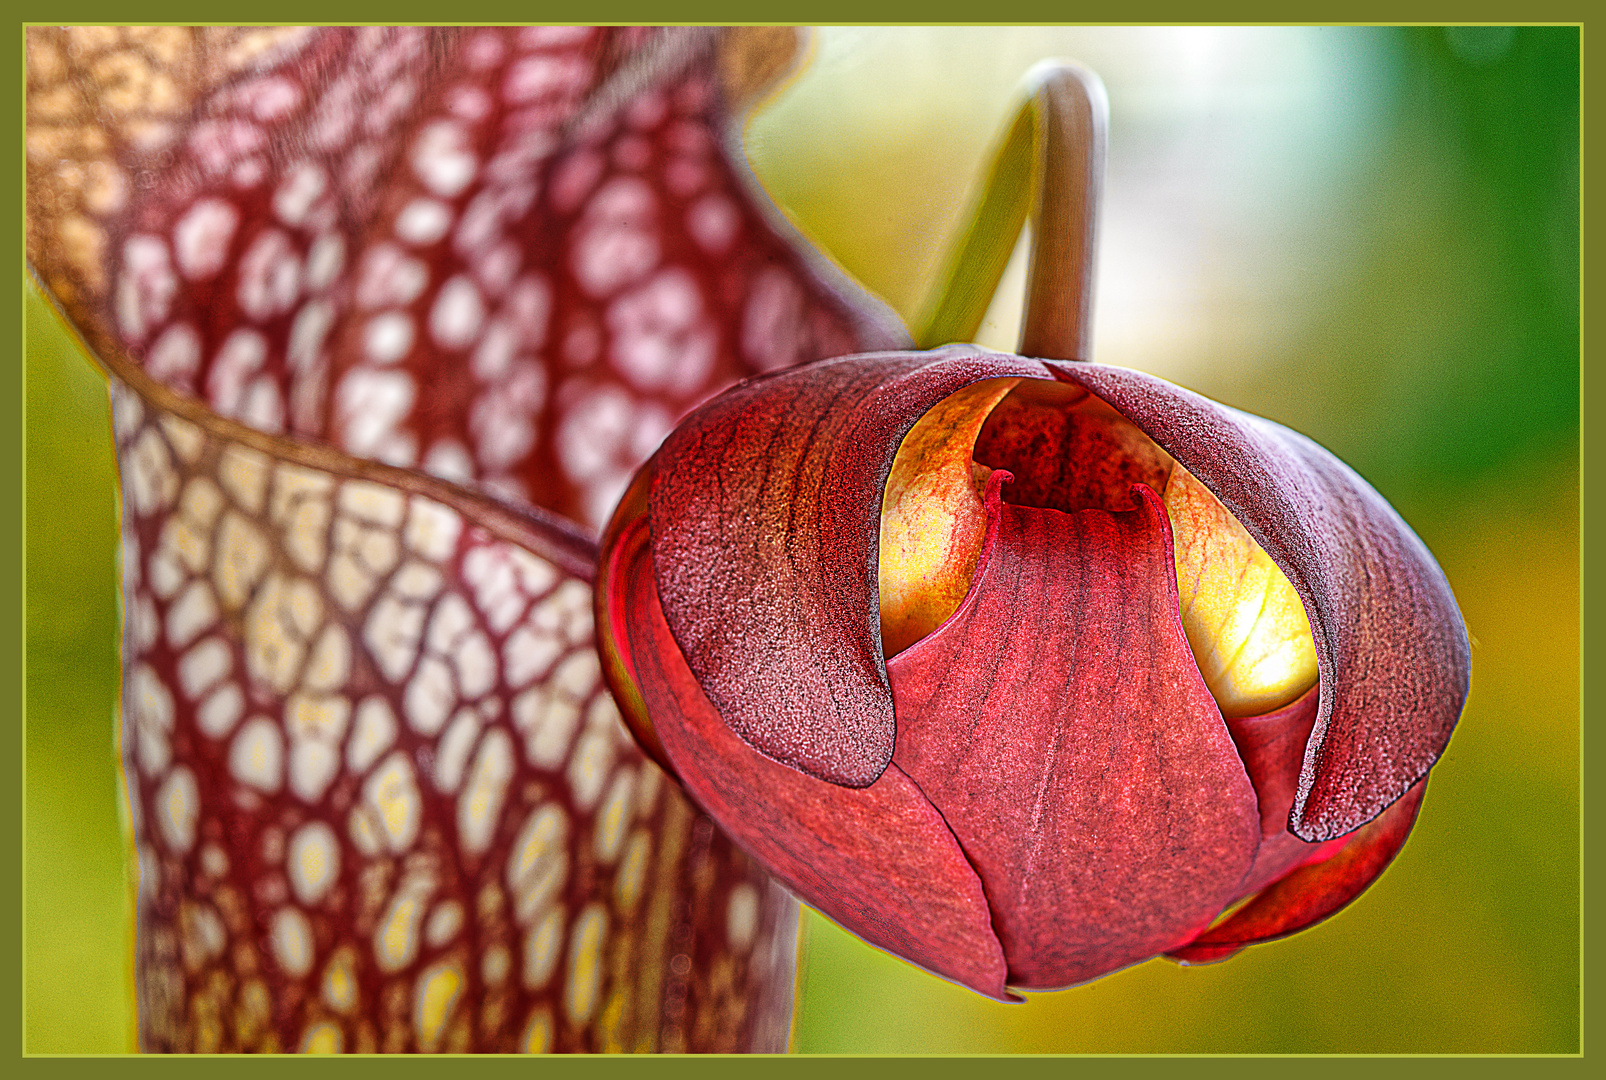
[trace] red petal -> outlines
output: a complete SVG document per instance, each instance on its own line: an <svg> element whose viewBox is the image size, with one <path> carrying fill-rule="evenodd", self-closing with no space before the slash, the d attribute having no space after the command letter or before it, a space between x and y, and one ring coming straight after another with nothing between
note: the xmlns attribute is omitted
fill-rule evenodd
<svg viewBox="0 0 1606 1080"><path fill-rule="evenodd" d="M1297 791L1299 771L1305 745L1315 720L1318 693L1313 688L1295 701L1275 712L1252 717L1226 718L1226 724L1259 798L1263 837L1270 837L1286 831L1288 811Z"/></svg>
<svg viewBox="0 0 1606 1080"><path fill-rule="evenodd" d="M1421 541L1378 494L1343 463L1303 436L1139 372L1090 364L1054 364L1057 377L1090 390L1131 419L1214 493L1286 574L1305 603L1318 653L1320 699L1291 817L1291 830L1306 841L1340 837L1374 818L1424 776L1447 743L1466 697L1471 655L1464 625L1445 577Z"/></svg>
<svg viewBox="0 0 1606 1080"><path fill-rule="evenodd" d="M651 557L645 552L650 540L646 515L646 495L653 471L650 464L637 473L606 530L601 543L593 601L598 652L606 680L627 728L647 755L673 777L676 773L662 746L645 704L626 622L628 604L619 598L627 595L630 571L638 558Z"/></svg>
<svg viewBox="0 0 1606 1080"><path fill-rule="evenodd" d="M1325 860L1300 867L1260 893L1218 925L1210 928L1184 947L1170 951L1167 955L1185 963L1206 963L1226 959L1246 946L1296 933L1335 914L1366 890L1396 856L1413 826L1425 788L1426 778L1417 783L1398 801L1354 834L1338 853Z"/></svg>
<svg viewBox="0 0 1606 1080"><path fill-rule="evenodd" d="M1222 910L1248 869L1260 840L1254 791L1191 655L1180 623L1166 514L1151 489L1143 487L1139 509L1127 512L1037 510L1003 505L997 539L970 597L947 624L888 664L899 717L896 761L940 810L982 876L1014 985L1044 989L1084 982L1172 947Z"/></svg>
<svg viewBox="0 0 1606 1080"><path fill-rule="evenodd" d="M919 417L947 395L982 379L1019 375L1043 378L1039 362L962 349L931 354L887 354L845 358L742 384L703 407L664 442L651 495L653 558L665 617L696 679L727 725L750 745L776 760L822 779L859 788L875 781L892 757L895 727L880 638L877 575L881 494L900 442Z"/></svg>
<svg viewBox="0 0 1606 1080"><path fill-rule="evenodd" d="M1302 840L1287 830L1288 815L1298 789L1298 779L1307 741L1317 713L1318 695L1315 687L1295 701L1275 712L1252 717L1227 717L1226 724L1256 791L1260 812L1262 840L1252 869L1238 889L1235 899L1254 894L1302 863L1331 854L1344 844L1342 840L1312 843Z"/></svg>
<svg viewBox="0 0 1606 1080"><path fill-rule="evenodd" d="M812 906L867 941L942 976L999 1000L1016 1000L1006 991L1004 956L989 921L987 901L978 878L940 814L896 765L867 787L852 789L820 780L764 758L733 735L697 684L665 622L645 549L638 547L636 556L619 570L629 648L624 652L636 669L650 713L677 721L659 725L659 738L681 781L697 800L750 854Z"/></svg>

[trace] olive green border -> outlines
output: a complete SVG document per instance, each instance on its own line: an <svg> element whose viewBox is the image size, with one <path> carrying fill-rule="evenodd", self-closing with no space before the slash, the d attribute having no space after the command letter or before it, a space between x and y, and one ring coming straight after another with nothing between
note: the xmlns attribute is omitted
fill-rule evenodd
<svg viewBox="0 0 1606 1080"><path fill-rule="evenodd" d="M411 0L380 4L365 0L337 4L287 0L281 3L232 5L226 10L242 23L420 23L429 24L568 22L661 24L666 23L1020 25L1052 23L1093 25L1174 24L1438 25L1448 23L1583 24L1588 5L1580 0L1547 0L1526 4L1470 0L1367 0L1299 9L1297 19L1286 5L1254 0L1204 6L1171 0L1143 0L1068 4L1063 0L993 0L985 5L956 0L781 0L760 6L748 0L701 0L673 3L651 0L591 0L585 3L500 0L473 0L450 7L460 19L444 19L442 5ZM159 4L133 6L113 0L81 0L52 4L28 3L24 20L42 24L158 22L177 23L219 22L220 6L195 0L165 0Z"/></svg>

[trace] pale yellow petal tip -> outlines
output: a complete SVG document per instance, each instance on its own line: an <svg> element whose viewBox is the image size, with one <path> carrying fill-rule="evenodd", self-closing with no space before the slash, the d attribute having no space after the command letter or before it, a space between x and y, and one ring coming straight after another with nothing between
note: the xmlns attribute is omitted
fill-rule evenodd
<svg viewBox="0 0 1606 1080"><path fill-rule="evenodd" d="M980 429L995 405L1017 384L1017 378L979 382L950 395L925 414L900 444L883 496L878 575L884 653L891 657L932 632L956 610L968 591L986 531L986 511L974 481L971 455Z"/></svg>
<svg viewBox="0 0 1606 1080"><path fill-rule="evenodd" d="M1269 712L1294 701L1317 682L1317 664L1314 644L1304 606L1292 584L1237 520L1207 489L1179 465L1174 468L1163 498L1172 524L1182 623L1201 673L1224 715L1245 716Z"/></svg>

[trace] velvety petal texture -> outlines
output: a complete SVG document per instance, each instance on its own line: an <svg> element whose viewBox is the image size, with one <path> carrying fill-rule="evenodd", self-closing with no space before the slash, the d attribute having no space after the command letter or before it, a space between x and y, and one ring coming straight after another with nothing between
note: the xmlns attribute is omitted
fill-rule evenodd
<svg viewBox="0 0 1606 1080"><path fill-rule="evenodd" d="M736 737L711 705L676 648L659 604L646 545L636 544L637 556L623 572L629 652L652 715L676 718L658 727L664 750L684 785L772 873L847 929L927 969L996 998L1007 999L1005 960L991 922L982 883L947 823L916 783L895 764L885 769L873 784L860 788L841 787L761 756Z"/></svg>
<svg viewBox="0 0 1606 1080"><path fill-rule="evenodd" d="M1470 686L1470 649L1466 630L1445 577L1422 543L1386 501L1348 467L1304 436L1142 373L1104 366L1057 364L1055 376L1092 391L1132 421L1211 490L1282 569L1304 601L1317 648L1321 693L1314 730L1306 750L1291 821L1294 833L1308 840L1332 839L1373 819L1423 777L1447 743Z"/></svg>
<svg viewBox="0 0 1606 1080"><path fill-rule="evenodd" d="M964 605L943 627L888 664L898 715L897 765L906 771L954 829L983 878L1015 986L1045 989L1079 983L1152 956L1188 938L1223 908L1248 870L1259 840L1256 794L1180 630L1166 516L1153 492L1143 488L1140 506L1129 512L1039 510L1005 505L986 566Z"/></svg>
<svg viewBox="0 0 1606 1080"><path fill-rule="evenodd" d="M609 675L693 796L800 896L869 941L987 994L1073 985L1161 953L1200 963L1313 924L1355 899L1398 852L1414 820L1425 772L1442 749L1465 694L1466 634L1440 571L1409 530L1355 474L1303 437L1133 371L950 349L847 357L745 382L691 415L645 468L605 540L604 628L620 661ZM1290 683L1273 712L1224 718L1182 625L1174 520L1193 530L1244 526L1297 588L1320 656L1319 685ZM933 548L976 567L963 603L942 624L887 660L881 643L877 581L883 490L902 441L931 409L974 399L993 411L984 424L965 426L945 413L932 432L964 432L976 442L971 476L986 507L985 541L973 556L945 532ZM1177 520L1160 494L1174 478L1197 485ZM926 448L914 458L950 472L953 450ZM1012 380L1013 390L953 396L986 380ZM1376 724L1352 710L1369 701Z"/></svg>
<svg viewBox="0 0 1606 1080"><path fill-rule="evenodd" d="M922 414L942 399L975 381L1020 375L1043 378L1045 370L1038 362L957 349L951 354L898 354L873 364L850 358L812 365L806 378L769 377L742 384L700 410L668 438L658 456L651 498L653 564L666 618L704 692L734 732L765 755L824 780L861 788L876 780L893 756L895 724L882 651L876 581L881 495L900 441Z"/></svg>

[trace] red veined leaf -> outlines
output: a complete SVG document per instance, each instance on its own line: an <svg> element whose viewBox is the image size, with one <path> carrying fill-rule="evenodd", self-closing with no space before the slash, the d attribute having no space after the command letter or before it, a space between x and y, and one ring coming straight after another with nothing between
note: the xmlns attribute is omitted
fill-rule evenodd
<svg viewBox="0 0 1606 1080"><path fill-rule="evenodd" d="M589 542L567 527L434 480L238 430L147 385L154 400L118 385L114 414L124 473L125 680L121 737L139 864L137 975L142 1043L148 1050L782 1050L789 1026L795 905L699 814L626 737L600 677L590 635Z"/></svg>
<svg viewBox="0 0 1606 1080"><path fill-rule="evenodd" d="M375 694L348 681L389 675L363 649L361 616L290 573L309 528L354 581L381 592L405 541L371 522L351 525L335 501L373 467L338 455L307 466L323 494L292 497L296 519L252 518L209 468L249 459L277 492L278 465L312 452L273 434L312 437L596 522L669 421L726 381L768 367L905 339L888 313L796 240L743 168L728 115L792 58L791 32L565 28L260 30L72 27L29 30L29 256L35 269L108 368L166 405L124 394L120 440L129 513L126 684L131 733L143 732L147 689L159 737L130 734L127 764L142 856L164 852L151 800L162 790L198 814L242 786L229 769L237 732L209 743L183 681L225 661L259 744L280 751L281 793L233 813L238 824L153 871L139 917L142 1033L147 1047L460 1045L509 1049L523 1037L558 1048L781 1049L785 1044L795 906L671 790L643 826L654 873L638 906L678 949L668 956L614 954L591 1011L540 1011L540 988L493 993L484 972L500 953L471 926L438 980L406 983L422 960L398 972L360 1008L390 1010L320 1028L312 979L184 967L200 932L256 933L252 965L309 926L318 949L358 926L356 908L289 916L271 941L277 890L250 877L268 847L290 843L278 802L300 807L340 754L294 743L308 691L261 682L286 657L283 625L241 613L275 608L315 624L298 646L345 640L349 667L319 693L345 702L348 727ZM435 836L433 859L465 864L449 799L420 778L477 722L480 748L515 740L507 692L474 722L411 735L421 835ZM459 577L466 562L434 568L454 615L532 620L567 643L569 666L543 668L553 678L594 666L587 601L554 605L515 591L488 610ZM185 564L225 542L188 520L184 492L224 491L218 514L258 540L270 567L227 616L218 569ZM513 766L526 800L602 751L655 776L615 726L598 719L590 734ZM524 691L527 726L563 731L577 709L606 714L605 691L537 693L542 675ZM434 486L464 536L520 515L449 486ZM607 910L610 882L588 870L575 841L560 862L574 900ZM197 852L226 860L243 924L212 904ZM439 651L378 693L397 720L417 679L462 660ZM141 382L140 371L258 429L216 437L217 418ZM715 959L710 935L728 924L769 971ZM441 1030L404 1022L403 997L414 990L446 1010ZM175 617L211 645L194 660L158 629ZM573 538L544 554L569 575L587 573ZM394 882L403 862L386 850L368 879ZM499 649L537 630L521 623L485 638ZM725 907L707 891L745 882ZM438 864L437 890L466 886ZM433 600L402 618L411 632ZM213 444L245 439L245 457ZM220 682L204 700L232 701ZM622 915L613 941L633 941Z"/></svg>
<svg viewBox="0 0 1606 1080"><path fill-rule="evenodd" d="M802 361L907 342L894 317L802 245L756 188L727 125L727 72L755 39L698 29L496 28L364 28L281 31L249 59L241 40L181 29L166 35L30 31L31 256L97 350L124 346L156 377L257 428L326 438L355 454L467 480L599 526L636 466L685 411L737 377ZM771 32L757 52L787 49Z"/></svg>

